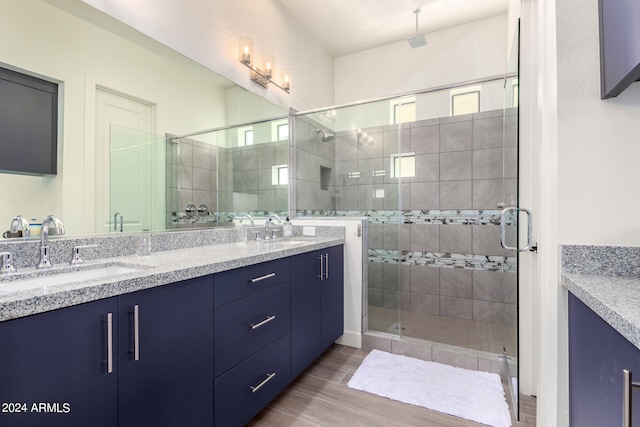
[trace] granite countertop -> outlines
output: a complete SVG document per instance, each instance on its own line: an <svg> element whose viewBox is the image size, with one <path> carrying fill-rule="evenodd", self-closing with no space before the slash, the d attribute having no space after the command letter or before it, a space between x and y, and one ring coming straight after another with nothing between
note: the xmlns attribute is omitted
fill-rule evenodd
<svg viewBox="0 0 640 427"><path fill-rule="evenodd" d="M561 248L562 260L561 284L629 341L640 349L640 274L640 247L582 246L565 245Z"/></svg>
<svg viewBox="0 0 640 427"><path fill-rule="evenodd" d="M135 271L99 279L87 280L7 293L1 292L1 285L21 277L27 278L34 273L33 269L21 269L14 275L0 278L0 321L4 321L92 301L162 285L295 255L344 243L343 237L297 237L293 240L281 239L271 242L237 242L187 248L152 253L148 256L125 256L85 262L80 268L87 269L111 265L136 267ZM54 265L54 269L71 270L68 265Z"/></svg>
<svg viewBox="0 0 640 427"><path fill-rule="evenodd" d="M640 349L640 277L626 277L580 274L562 273L561 278L563 286L567 289L634 345Z"/></svg>

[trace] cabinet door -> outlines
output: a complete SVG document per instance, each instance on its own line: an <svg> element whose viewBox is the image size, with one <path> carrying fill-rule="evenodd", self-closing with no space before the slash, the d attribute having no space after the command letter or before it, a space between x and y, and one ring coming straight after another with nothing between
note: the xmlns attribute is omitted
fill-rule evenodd
<svg viewBox="0 0 640 427"><path fill-rule="evenodd" d="M569 382L570 422L572 427L583 427L618 426L622 425L623 379L623 369L631 370L637 380L640 376L640 350L627 340L571 293L569 293ZM633 407L637 413L640 408L640 392L636 389L633 393ZM640 425L637 418L633 426Z"/></svg>
<svg viewBox="0 0 640 427"><path fill-rule="evenodd" d="M213 425L213 279L211 275L120 296L118 297L119 319L119 427L142 426ZM135 342L135 307L137 307L138 351L136 361Z"/></svg>
<svg viewBox="0 0 640 427"><path fill-rule="evenodd" d="M325 264L323 269L324 277L320 283L321 289L321 309L322 313L321 330L321 345L323 351L333 344L344 333L344 281L343 277L344 273L343 246L330 247L320 252L325 254L324 260Z"/></svg>
<svg viewBox="0 0 640 427"><path fill-rule="evenodd" d="M107 314L112 313L113 336L115 340L116 315L117 305L116 297L0 323L0 425L5 426L112 426L117 425L117 362L113 353L113 373L107 373L108 347L108 331ZM115 341L111 348L116 352Z"/></svg>
<svg viewBox="0 0 640 427"><path fill-rule="evenodd" d="M321 251L316 251L293 256L291 262L291 338L292 378L296 377L305 369L322 353L320 337L321 333L321 290L320 283Z"/></svg>

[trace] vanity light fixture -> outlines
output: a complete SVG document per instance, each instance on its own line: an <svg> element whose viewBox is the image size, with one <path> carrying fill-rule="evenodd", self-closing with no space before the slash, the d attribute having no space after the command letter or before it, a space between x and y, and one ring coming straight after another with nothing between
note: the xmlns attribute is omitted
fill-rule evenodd
<svg viewBox="0 0 640 427"><path fill-rule="evenodd" d="M271 83L286 92L290 94L291 80L291 76L289 70L283 69L282 83L279 84L274 81L274 55L271 53L264 54L261 59L261 67L259 67L251 60L256 57L253 54L253 42L251 37L247 35L241 35L239 39L239 58L240 62L251 70L251 80L265 88Z"/></svg>
<svg viewBox="0 0 640 427"><path fill-rule="evenodd" d="M370 136L365 132L364 132L359 129L358 130L357 136L358 140L358 143L365 143L369 145L373 145L373 140L371 136Z"/></svg>

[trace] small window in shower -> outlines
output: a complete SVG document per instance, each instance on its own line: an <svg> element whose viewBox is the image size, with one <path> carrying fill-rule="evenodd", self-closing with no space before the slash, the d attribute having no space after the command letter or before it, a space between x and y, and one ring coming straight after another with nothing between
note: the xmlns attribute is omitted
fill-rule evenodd
<svg viewBox="0 0 640 427"><path fill-rule="evenodd" d="M391 103L391 119L390 123L395 124L412 122L416 120L416 104L415 97L411 96L392 100Z"/></svg>
<svg viewBox="0 0 640 427"><path fill-rule="evenodd" d="M253 139L254 134L253 130L246 130L244 133L244 141L245 145L253 145L254 140Z"/></svg>
<svg viewBox="0 0 640 427"><path fill-rule="evenodd" d="M451 115L454 116L480 112L480 86L474 86L451 91Z"/></svg>
<svg viewBox="0 0 640 427"><path fill-rule="evenodd" d="M289 130L288 119L284 119L280 120L271 122L271 141L277 141L288 140L289 136Z"/></svg>
<svg viewBox="0 0 640 427"><path fill-rule="evenodd" d="M288 185L288 165L284 164L285 165L276 165L272 166L272 185Z"/></svg>
<svg viewBox="0 0 640 427"><path fill-rule="evenodd" d="M415 177L415 153L411 152L407 153L392 154L390 164L390 174L391 178L400 178Z"/></svg>
<svg viewBox="0 0 640 427"><path fill-rule="evenodd" d="M237 128L238 136L238 146L245 146L254 144L254 131L252 126L243 127Z"/></svg>

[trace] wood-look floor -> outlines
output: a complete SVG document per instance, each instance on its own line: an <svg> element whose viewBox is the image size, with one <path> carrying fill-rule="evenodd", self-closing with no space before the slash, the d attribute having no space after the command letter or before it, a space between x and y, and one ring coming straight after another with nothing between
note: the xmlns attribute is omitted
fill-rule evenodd
<svg viewBox="0 0 640 427"><path fill-rule="evenodd" d="M375 306L368 306L368 330L378 331L450 345L497 354L503 354L503 347L509 356L516 356L517 339L515 326L484 322L396 310Z"/></svg>
<svg viewBox="0 0 640 427"><path fill-rule="evenodd" d="M368 353L362 350L338 345L334 345L297 379L266 408L247 425L264 427L313 426L385 427L404 426L420 426L477 427L483 425L466 420L348 388L347 383ZM512 422L513 427L535 427L535 398L521 396L521 423Z"/></svg>

